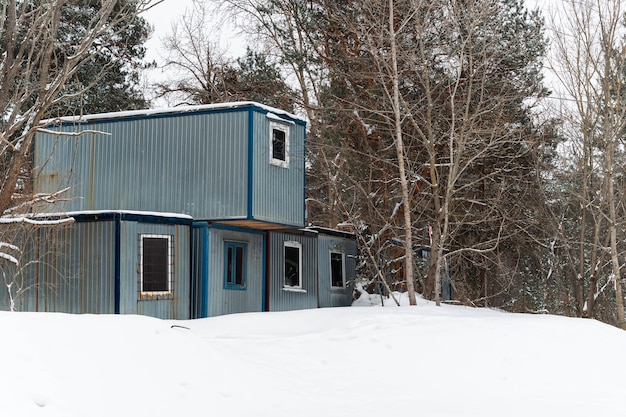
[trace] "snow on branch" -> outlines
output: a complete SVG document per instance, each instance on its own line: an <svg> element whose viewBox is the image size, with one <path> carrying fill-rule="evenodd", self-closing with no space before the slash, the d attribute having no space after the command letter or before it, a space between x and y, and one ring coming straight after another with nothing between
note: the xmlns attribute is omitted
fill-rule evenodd
<svg viewBox="0 0 626 417"><path fill-rule="evenodd" d="M18 224L22 223L34 225L45 226L52 226L59 225L70 224L74 222L74 217L68 217L56 219L41 219L30 217L21 216L23 217L4 217L0 218L0 224Z"/></svg>
<svg viewBox="0 0 626 417"><path fill-rule="evenodd" d="M108 136L112 136L112 133L96 130L82 130L79 132L71 132L57 131L41 128L36 128L37 132L42 133L58 136L78 137L87 134L100 134Z"/></svg>
<svg viewBox="0 0 626 417"><path fill-rule="evenodd" d="M13 207L9 208L4 211L3 215L7 215L13 213L18 210L35 204L41 202L52 204L60 200L57 198L62 194L63 194L70 190L70 186L63 189L53 193L41 193L35 194L32 198L27 201Z"/></svg>
<svg viewBox="0 0 626 417"><path fill-rule="evenodd" d="M0 242L0 250L2 250L4 248L12 250L18 252L20 252L20 249L16 246L12 244L5 242Z"/></svg>
<svg viewBox="0 0 626 417"><path fill-rule="evenodd" d="M2 259L6 260L11 263L15 265L15 266L19 266L19 261L14 257L13 256L6 253L0 251L0 259Z"/></svg>

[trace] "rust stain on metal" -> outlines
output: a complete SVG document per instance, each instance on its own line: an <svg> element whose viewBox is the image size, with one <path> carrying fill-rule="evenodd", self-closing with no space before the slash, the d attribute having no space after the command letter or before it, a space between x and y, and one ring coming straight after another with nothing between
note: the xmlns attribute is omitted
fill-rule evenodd
<svg viewBox="0 0 626 417"><path fill-rule="evenodd" d="M96 136L92 135L91 146L91 156L90 171L89 186L89 190L87 190L88 196L88 209L94 209L94 202L93 200L95 192L94 193L95 170L96 161L95 148L95 137Z"/></svg>

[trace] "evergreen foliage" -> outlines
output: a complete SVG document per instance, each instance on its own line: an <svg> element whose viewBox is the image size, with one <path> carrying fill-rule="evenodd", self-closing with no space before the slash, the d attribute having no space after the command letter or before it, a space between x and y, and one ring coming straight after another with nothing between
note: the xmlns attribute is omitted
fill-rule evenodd
<svg viewBox="0 0 626 417"><path fill-rule="evenodd" d="M77 73L67 82L65 94L75 92L76 96L61 103L50 110L50 116L75 115L141 109L149 107L140 85L142 71L155 63L146 64L144 60L146 52L144 45L152 30L147 21L141 16L135 15L130 22L119 23L119 13L128 13L129 7L136 9L132 0L118 1L109 17L110 22L118 22L111 25L108 33L102 35L97 39L89 52L91 59L79 68ZM61 18L58 36L59 40L59 55L62 56L65 46L84 34L101 5L99 0L68 0L61 11ZM102 40L107 37L106 45Z"/></svg>

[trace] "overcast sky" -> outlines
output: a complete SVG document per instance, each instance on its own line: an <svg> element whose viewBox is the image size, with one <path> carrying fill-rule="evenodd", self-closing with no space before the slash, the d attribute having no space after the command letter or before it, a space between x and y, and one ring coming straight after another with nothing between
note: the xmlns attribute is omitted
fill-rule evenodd
<svg viewBox="0 0 626 417"><path fill-rule="evenodd" d="M143 16L154 27L154 32L145 45L147 49L146 60L149 62L155 60L160 67L167 52L162 50L162 39L166 36L171 33L172 24L181 19L187 9L192 8L192 0L164 0L146 12ZM243 40L237 36L236 30L233 27L221 28L220 40L224 48L228 48L232 53L233 57L237 57L245 54L245 44ZM158 81L162 81L166 78L161 67L147 72L148 84ZM153 107L163 107L168 105L163 101L155 101ZM225 25L222 21L221 25Z"/></svg>
<svg viewBox="0 0 626 417"><path fill-rule="evenodd" d="M192 4L192 0L164 0L155 6L143 15L154 28L154 32L151 38L146 44L147 50L146 60L150 61L155 60L160 66L163 61L162 57L164 53L161 48L161 39L171 32L171 28L172 24L181 18L185 12ZM245 51L245 41L238 37L234 27L230 27L221 29L221 42L231 50L234 57L243 55ZM544 9L563 0L526 0L527 6L532 9L539 7ZM162 69L159 68L148 73L149 82L151 82L165 79ZM163 102L156 102L154 106L162 107L167 104ZM550 77L547 73L547 83L550 83Z"/></svg>
<svg viewBox="0 0 626 417"><path fill-rule="evenodd" d="M192 4L191 0L164 0L162 3L158 4L145 13L144 17L154 28L154 33L151 38L146 44L147 50L147 60L158 60L158 52L161 43L160 38L167 34L171 28L171 24L182 16L186 8Z"/></svg>
<svg viewBox="0 0 626 417"><path fill-rule="evenodd" d="M148 60L159 60L159 51L161 44L160 38L166 35L171 29L171 24L180 18L184 13L187 8L191 6L193 0L164 0L155 6L147 12L144 16L153 26L155 31L151 39L146 44L148 51ZM541 7L546 4L552 3L559 0L526 0L528 7L531 8ZM228 41L231 45L234 37L229 37ZM233 31L223 31L226 32L233 33Z"/></svg>

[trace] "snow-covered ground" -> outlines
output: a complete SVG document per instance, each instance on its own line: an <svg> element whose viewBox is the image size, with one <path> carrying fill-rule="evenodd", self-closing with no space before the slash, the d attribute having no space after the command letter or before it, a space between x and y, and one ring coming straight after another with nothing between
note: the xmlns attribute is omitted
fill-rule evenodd
<svg viewBox="0 0 626 417"><path fill-rule="evenodd" d="M357 307L277 313L241 314L191 321L166 321L136 316L107 316L0 312L0 416L92 417L97 416L340 416L525 416L626 416L623 380L626 364L620 357L626 350L626 332L595 321L551 316L509 314L491 310L449 306L436 307L422 300L417 307L373 307L365 300Z"/></svg>

